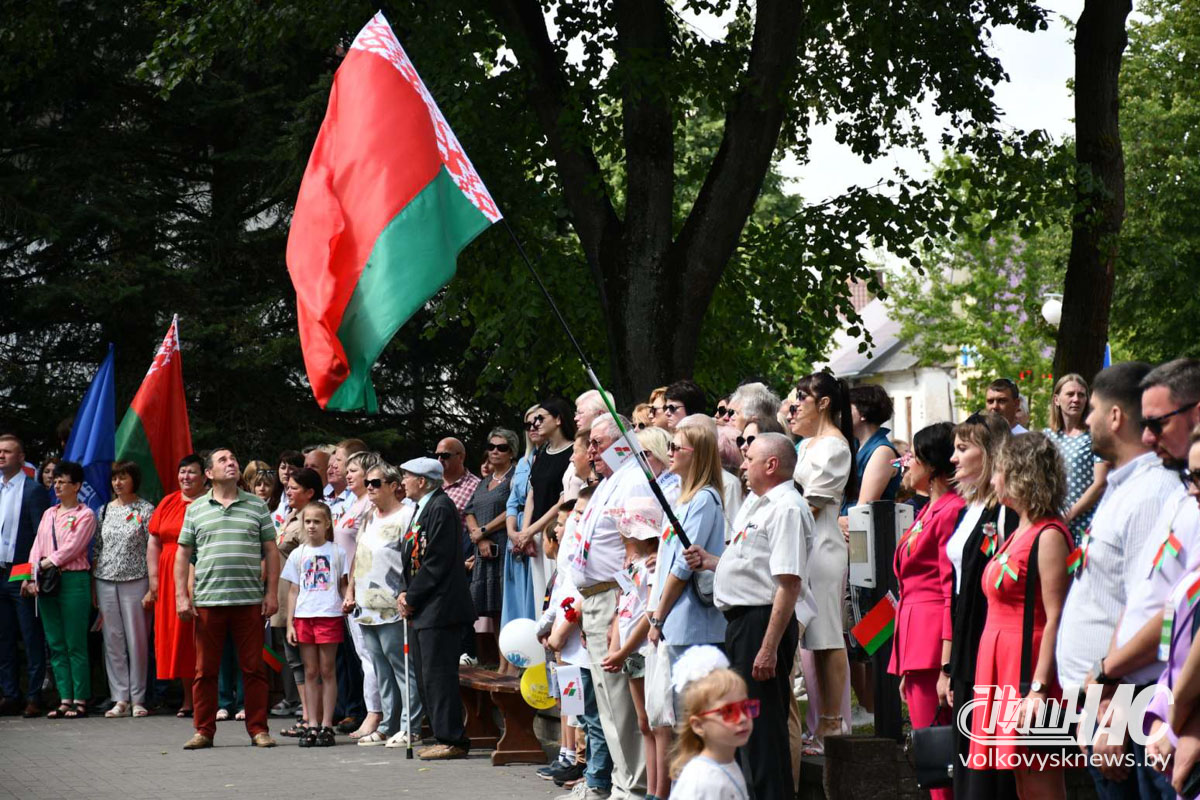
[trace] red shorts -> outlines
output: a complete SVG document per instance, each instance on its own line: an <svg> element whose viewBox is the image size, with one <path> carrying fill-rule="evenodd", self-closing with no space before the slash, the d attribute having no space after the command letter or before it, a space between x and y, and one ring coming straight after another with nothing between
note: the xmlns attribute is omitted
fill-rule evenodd
<svg viewBox="0 0 1200 800"><path fill-rule="evenodd" d="M295 618L294 624L297 640L299 644L319 644L342 643L344 636L345 627L343 617Z"/></svg>

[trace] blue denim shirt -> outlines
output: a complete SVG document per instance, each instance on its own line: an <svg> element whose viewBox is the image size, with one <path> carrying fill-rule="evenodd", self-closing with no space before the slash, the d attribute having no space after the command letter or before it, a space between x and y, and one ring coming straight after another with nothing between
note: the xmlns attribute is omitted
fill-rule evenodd
<svg viewBox="0 0 1200 800"><path fill-rule="evenodd" d="M706 607L700 603L693 588L689 585L676 601L666 618L662 632L667 644L673 646L724 643L726 620L715 606ZM710 487L700 491L687 503L676 508L676 515L690 540L708 552L720 556L725 548L725 522L721 502L715 489ZM657 578L650 604L651 610L657 608L668 574L674 574L679 580L690 581L693 572L685 562L679 537L672 537L670 542L660 542L657 564Z"/></svg>
<svg viewBox="0 0 1200 800"><path fill-rule="evenodd" d="M506 506L506 516L516 517L518 530L520 529L523 523L523 513L529 487L528 480L532 465L532 458L528 456L523 456L516 465L511 484L511 489Z"/></svg>

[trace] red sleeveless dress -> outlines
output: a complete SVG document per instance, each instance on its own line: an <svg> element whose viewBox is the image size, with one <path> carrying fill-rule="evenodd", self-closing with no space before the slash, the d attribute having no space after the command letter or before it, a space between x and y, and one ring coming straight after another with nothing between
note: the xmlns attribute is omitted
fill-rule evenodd
<svg viewBox="0 0 1200 800"><path fill-rule="evenodd" d="M1041 519L1024 533L1009 538L984 569L981 588L988 602L988 613L979 646L975 679L976 699L987 698L986 702L975 706L972 718L972 735L976 738L1011 733L1004 726L1005 711L991 687L1002 687L1006 696L1008 687L1019 695L1026 583L1031 548L1038 536L1062 535L1070 550L1071 539L1060 519ZM1015 744L986 744L973 739L970 744L971 767L1012 769L1011 763L1003 760L1025 753L1026 747ZM1031 663L1035 668L1046 620L1040 586L1035 587ZM1045 688L1047 698L1061 698L1061 690L1056 680ZM994 714L998 714L995 726L988 731L983 730Z"/></svg>

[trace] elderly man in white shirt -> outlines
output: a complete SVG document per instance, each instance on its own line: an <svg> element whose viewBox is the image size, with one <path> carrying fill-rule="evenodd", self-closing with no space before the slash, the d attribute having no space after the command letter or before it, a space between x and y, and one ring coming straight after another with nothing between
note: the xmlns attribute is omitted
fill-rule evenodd
<svg viewBox="0 0 1200 800"><path fill-rule="evenodd" d="M807 542L811 539L814 524L811 512L791 481L797 457L791 441L780 433L761 433L747 449L745 465L750 491L733 524L734 533L722 557L713 556L695 545L684 552L691 569L715 569L714 602L727 617L726 650L732 666L747 681L749 697L760 701L760 711L747 746L739 751L739 761L756 798L770 800L794 797L788 726L788 706L793 703L789 681L800 633L794 610L803 590L801 577L806 572Z"/></svg>
<svg viewBox="0 0 1200 800"><path fill-rule="evenodd" d="M617 525L627 504L632 498L654 498L648 481L633 458L628 458L614 473L601 455L621 437L616 421L609 413L593 419L587 453L595 470L603 479L597 486L580 523L580 541L571 560L572 577L583 599L582 629L587 638L587 648L592 662L599 665L607 655L607 633L616 614L620 590L616 575L624 569L625 547ZM629 676L626 672L611 673L596 669L592 673L598 709L609 751L613 761L612 796L621 799L642 797L646 790L646 766L642 739L629 687ZM588 787L583 800L598 800L606 795ZM632 424L622 417L621 423L628 430Z"/></svg>
<svg viewBox="0 0 1200 800"><path fill-rule="evenodd" d="M1105 369L1095 378L1087 420L1096 454L1113 466L1108 475L1108 485L1096 509L1090 529L1068 561L1075 579L1064 605L1056 648L1059 681L1068 692L1089 682L1153 684L1161 670L1153 647L1142 657L1111 664L1104 659L1112 641L1126 642L1161 608L1172 585L1158 573L1177 571L1166 545L1167 532L1160 528L1159 517L1164 508L1174 509L1184 490L1178 475L1164 468L1159 458L1142 442L1141 381L1151 369L1146 363L1124 362ZM1098 792L1104 797L1128 781L1136 788L1138 779L1126 765L1105 763L1101 768L1089 767ZM1102 741L1096 745L1097 752L1123 752L1125 744ZM1147 778L1165 783L1165 779L1147 766ZM1159 557L1160 544L1166 561Z"/></svg>

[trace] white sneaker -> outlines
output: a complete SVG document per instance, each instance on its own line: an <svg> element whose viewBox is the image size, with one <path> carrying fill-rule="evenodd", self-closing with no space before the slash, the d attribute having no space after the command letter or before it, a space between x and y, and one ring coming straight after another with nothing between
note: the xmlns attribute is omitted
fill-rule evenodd
<svg viewBox="0 0 1200 800"><path fill-rule="evenodd" d="M867 711L861 705L855 704L852 708L850 723L852 727L859 727L874 724L874 717L873 713Z"/></svg>
<svg viewBox="0 0 1200 800"><path fill-rule="evenodd" d="M464 653L460 657L459 664L467 666L477 666L479 663L477 658Z"/></svg>
<svg viewBox="0 0 1200 800"><path fill-rule="evenodd" d="M406 749L409 745L409 739L407 733L403 730L387 740L385 747L390 748L401 748Z"/></svg>
<svg viewBox="0 0 1200 800"><path fill-rule="evenodd" d="M597 789L587 786L586 781L581 781L568 793L555 798L555 800L606 800L610 797L610 792Z"/></svg>

